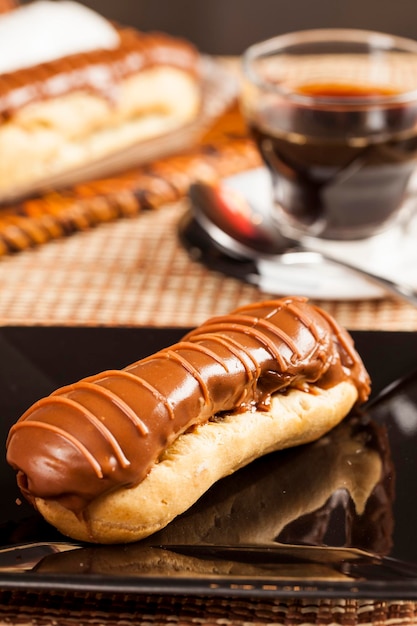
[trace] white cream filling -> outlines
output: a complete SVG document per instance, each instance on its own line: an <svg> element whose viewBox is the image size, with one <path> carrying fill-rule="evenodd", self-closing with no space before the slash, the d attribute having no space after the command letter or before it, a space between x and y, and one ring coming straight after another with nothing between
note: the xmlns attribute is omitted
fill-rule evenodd
<svg viewBox="0 0 417 626"><path fill-rule="evenodd" d="M6 73L33 66L73 54L87 52L97 49L115 49L119 44L119 36L116 30L109 21L92 10L72 0L37 0L30 4L22 6L10 12L0 15L0 73Z"/></svg>

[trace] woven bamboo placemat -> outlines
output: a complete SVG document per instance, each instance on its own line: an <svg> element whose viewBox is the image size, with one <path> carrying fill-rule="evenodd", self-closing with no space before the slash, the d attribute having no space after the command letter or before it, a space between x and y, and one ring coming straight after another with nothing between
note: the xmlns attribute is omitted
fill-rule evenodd
<svg viewBox="0 0 417 626"><path fill-rule="evenodd" d="M376 602L365 600L326 600L320 601L302 600L275 600L251 601L246 599L202 597L181 597L106 595L74 593L31 593L24 596L20 593L0 592L0 622L2 626L8 624L42 626L50 625L69 626L97 626L101 625L112 626L160 626L164 625L189 626L193 625L208 626L259 626L270 625L280 626L339 625L348 626L383 625L402 626L416 624L417 615L415 603L404 601Z"/></svg>
<svg viewBox="0 0 417 626"><path fill-rule="evenodd" d="M0 324L29 325L90 325L193 326L202 322L209 316L226 313L239 305L271 296L254 287L206 268L191 259L179 243L177 233L179 220L187 208L186 201L174 204L127 219L121 219L61 240L55 240L46 245L0 259ZM317 301L344 325L352 329L405 330L413 331L417 330L417 310L412 306L388 299L356 301Z"/></svg>

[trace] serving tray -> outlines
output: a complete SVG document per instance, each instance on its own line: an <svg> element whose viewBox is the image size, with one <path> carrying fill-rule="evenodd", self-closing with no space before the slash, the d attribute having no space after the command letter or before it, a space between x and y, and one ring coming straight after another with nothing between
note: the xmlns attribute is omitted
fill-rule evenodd
<svg viewBox="0 0 417 626"><path fill-rule="evenodd" d="M68 540L43 521L19 495L13 470L1 458L0 567L0 588L16 589L44 589L157 594L263 597L390 598L417 599L417 512L413 499L417 451L417 335L413 333L392 333L360 331L351 332L373 378L373 395L362 412L350 415L342 424L316 443L266 456L215 485L193 508L150 539L125 546L87 546ZM0 374L1 438L5 442L10 426L31 403L64 384L105 369L124 366L178 340L188 329L174 328L115 328L5 327L0 330Z"/></svg>

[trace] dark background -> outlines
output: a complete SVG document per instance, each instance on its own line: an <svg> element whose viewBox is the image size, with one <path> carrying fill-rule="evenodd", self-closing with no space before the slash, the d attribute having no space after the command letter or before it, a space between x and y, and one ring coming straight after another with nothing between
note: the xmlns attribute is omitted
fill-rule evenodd
<svg viewBox="0 0 417 626"><path fill-rule="evenodd" d="M160 30L190 39L204 52L209 54L238 55L251 43L285 32L309 28L342 27L372 29L417 39L417 0L146 0L83 0L85 4L109 18L146 30Z"/></svg>

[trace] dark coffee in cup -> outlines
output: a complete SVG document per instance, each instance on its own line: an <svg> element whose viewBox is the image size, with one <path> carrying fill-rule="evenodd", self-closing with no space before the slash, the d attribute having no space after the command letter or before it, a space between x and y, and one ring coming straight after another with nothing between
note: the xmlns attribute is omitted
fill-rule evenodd
<svg viewBox="0 0 417 626"><path fill-rule="evenodd" d="M298 238L308 236L339 240L367 238L396 223L403 212L417 160L417 47L407 54L395 49L392 53L387 42L370 33L359 31L325 31L305 32L277 38L256 46L246 55L247 88L242 97L243 110L252 135L271 174L276 220L285 234ZM371 55L371 43L386 47Z"/></svg>
<svg viewBox="0 0 417 626"><path fill-rule="evenodd" d="M411 109L405 106L378 107L372 106L372 100L378 94L370 87L367 91L361 90L360 96L369 100L369 104L347 110L343 105L328 107L280 104L260 109L250 126L254 138L271 173L277 210L284 212L288 221L303 225L314 234L333 239L365 238L373 234L393 218L407 196L409 180L414 171L417 152L417 104ZM309 85L301 92L322 97L329 95L344 101L358 96L358 89L349 85ZM374 133L375 117L379 118L379 131ZM356 134L350 136L353 127Z"/></svg>

